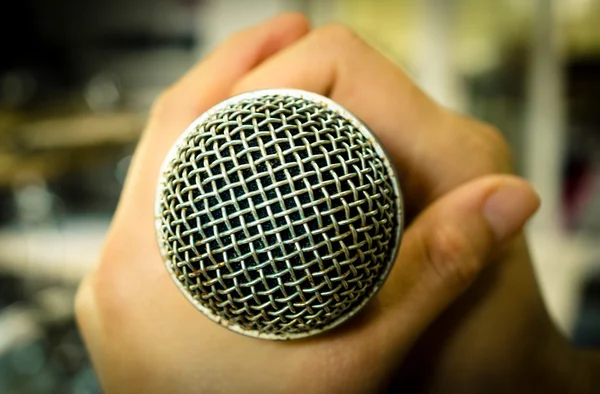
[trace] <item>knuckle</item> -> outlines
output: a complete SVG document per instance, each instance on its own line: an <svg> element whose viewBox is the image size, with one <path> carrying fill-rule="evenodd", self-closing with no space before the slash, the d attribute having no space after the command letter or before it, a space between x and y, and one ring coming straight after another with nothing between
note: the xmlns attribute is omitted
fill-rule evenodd
<svg viewBox="0 0 600 394"><path fill-rule="evenodd" d="M493 126L459 114L452 114L458 117L457 122L458 130L462 130L461 134L463 138L464 143L463 147L473 154L476 159L474 167L477 175L482 175L490 173L500 173L512 172L513 165L510 146L503 133Z"/></svg>
<svg viewBox="0 0 600 394"><path fill-rule="evenodd" d="M446 225L437 225L430 233L425 236L424 248L425 250L426 262L437 277L445 282L450 282L465 286L471 283L475 278L479 271L478 257L475 254L468 238L461 230L454 226Z"/></svg>
<svg viewBox="0 0 600 394"><path fill-rule="evenodd" d="M75 295L74 306L74 312L76 321L84 336L91 335L97 335L97 325L100 321L104 321L106 316L114 317L114 307L110 314L106 314L107 287L99 285L99 277L98 275L99 269L96 270L85 277L80 284ZM111 320L105 320L110 322Z"/></svg>
<svg viewBox="0 0 600 394"><path fill-rule="evenodd" d="M343 24L339 23L332 23L315 30L314 34L317 39L321 40L332 41L337 44L346 45L356 42L360 40L359 36L351 29L347 26Z"/></svg>
<svg viewBox="0 0 600 394"><path fill-rule="evenodd" d="M244 43L245 39L246 38L248 34L248 30L247 29L243 29L241 30L236 32L232 34L231 34L225 38L224 39L221 45L222 47L233 46L238 46Z"/></svg>
<svg viewBox="0 0 600 394"><path fill-rule="evenodd" d="M492 161L497 165L503 169L511 164L511 150L508 142L503 133L493 126L485 123L480 123L480 135L485 146L487 147L486 152Z"/></svg>
<svg viewBox="0 0 600 394"><path fill-rule="evenodd" d="M124 293L123 281L119 272L119 267L123 261L116 256L111 259L111 253L106 254L106 249L100 256L96 269L88 276L87 276L78 289L75 302L75 311L79 320L86 320L88 316L93 315L99 318L106 316L110 316L115 318L123 314L125 303L122 302Z"/></svg>

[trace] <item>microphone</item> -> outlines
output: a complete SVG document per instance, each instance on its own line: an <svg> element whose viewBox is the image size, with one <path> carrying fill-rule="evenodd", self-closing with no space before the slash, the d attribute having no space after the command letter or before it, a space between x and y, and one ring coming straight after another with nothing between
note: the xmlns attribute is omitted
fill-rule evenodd
<svg viewBox="0 0 600 394"><path fill-rule="evenodd" d="M168 153L162 168L155 203L155 225L160 251L168 271L177 287L196 308L210 319L235 332L258 338L284 340L311 336L338 326L361 310L383 284L396 258L403 230L403 205L399 181L392 162L375 136L358 118L328 98L301 90L270 89L245 93L226 100L205 112L187 128Z"/></svg>

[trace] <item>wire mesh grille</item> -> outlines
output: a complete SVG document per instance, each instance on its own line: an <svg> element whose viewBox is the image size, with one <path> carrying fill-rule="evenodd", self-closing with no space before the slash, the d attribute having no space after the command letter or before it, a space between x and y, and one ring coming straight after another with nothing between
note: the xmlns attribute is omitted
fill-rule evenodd
<svg viewBox="0 0 600 394"><path fill-rule="evenodd" d="M398 192L394 189L391 172L373 144L378 144L360 131L352 122L325 105L305 98L274 94L269 94L232 103L216 112L190 132L180 143L170 158L159 189L158 200L159 242L170 269L188 296L215 320L227 326L238 326L240 330L283 337L324 328L354 311L371 295L393 262L398 224Z"/></svg>

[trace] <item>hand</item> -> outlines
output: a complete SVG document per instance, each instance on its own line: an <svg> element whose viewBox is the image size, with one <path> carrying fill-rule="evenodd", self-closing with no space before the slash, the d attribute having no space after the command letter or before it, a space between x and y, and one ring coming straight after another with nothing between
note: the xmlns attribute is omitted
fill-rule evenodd
<svg viewBox="0 0 600 394"><path fill-rule="evenodd" d="M445 110L426 97L403 72L342 26L330 26L310 31L306 19L297 15L284 15L233 36L158 99L132 164L124 190L96 270L82 282L77 299L77 316L101 384L108 393L180 393L199 392L366 393L385 389L399 373L425 359L437 362L423 364L433 388L444 389L437 382L468 386L470 373L475 380L484 377L471 362L483 360L501 366L526 353L511 354L501 350L524 339L530 341L532 327L543 327L543 332L553 332L535 286L520 229L537 208L539 200L527 182L510 175L510 162L505 142L493 128ZM326 334L287 343L253 339L225 330L196 311L176 289L164 268L154 236L153 199L161 163L172 143L191 121L214 104L240 92L270 87L289 87L312 91L331 97L366 122L390 152L399 171L411 223L406 230L398 258L387 283L359 316ZM420 374L411 379L399 379L395 383L412 387L420 382ZM433 345L417 343L418 339L436 332ZM461 304L446 310L475 281L474 291L463 294ZM456 382L447 377L456 371Z"/></svg>

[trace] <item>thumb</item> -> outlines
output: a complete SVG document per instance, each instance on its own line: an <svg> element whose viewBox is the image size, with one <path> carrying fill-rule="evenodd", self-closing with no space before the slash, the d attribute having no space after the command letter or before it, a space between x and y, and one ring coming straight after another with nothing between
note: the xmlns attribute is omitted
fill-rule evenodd
<svg viewBox="0 0 600 394"><path fill-rule="evenodd" d="M504 175L493 175L479 178L466 184L443 196L425 210L406 231L398 259L388 281L382 290L380 301L391 300L393 313L400 313L404 335L417 335L426 327L471 284L490 261L491 255L518 234L526 222L539 207L540 200L528 182L514 176ZM398 321L399 316L394 316L390 321Z"/></svg>

